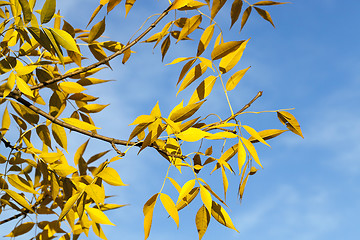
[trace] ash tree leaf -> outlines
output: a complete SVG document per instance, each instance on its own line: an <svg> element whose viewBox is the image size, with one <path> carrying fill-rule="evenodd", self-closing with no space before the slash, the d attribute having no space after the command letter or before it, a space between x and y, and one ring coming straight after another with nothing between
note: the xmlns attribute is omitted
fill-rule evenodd
<svg viewBox="0 0 360 240"><path fill-rule="evenodd" d="M40 125L36 128L36 132L37 134L44 144L51 148L51 139L49 130L47 126L45 125Z"/></svg>
<svg viewBox="0 0 360 240"><path fill-rule="evenodd" d="M110 167L107 167L99 173L96 176L101 178L107 183L114 186L128 186L128 184L124 184L116 170Z"/></svg>
<svg viewBox="0 0 360 240"><path fill-rule="evenodd" d="M77 200L81 197L81 193L79 192L77 193L72 196L66 201L61 213L59 217L59 221L61 221L71 209Z"/></svg>
<svg viewBox="0 0 360 240"><path fill-rule="evenodd" d="M66 163L60 163L62 164L58 164L52 167L59 176L64 177L65 177L73 173L77 172L77 169L71 166Z"/></svg>
<svg viewBox="0 0 360 240"><path fill-rule="evenodd" d="M8 182L14 187L21 191L22 191L34 194L40 194L34 190L33 186L30 185L28 181L23 178L19 176L14 174L10 174L9 176L8 174Z"/></svg>
<svg viewBox="0 0 360 240"><path fill-rule="evenodd" d="M262 143L270 147L270 145L264 141L264 140L258 132L254 129L249 126L245 125L242 125L243 128L253 137Z"/></svg>
<svg viewBox="0 0 360 240"><path fill-rule="evenodd" d="M245 74L250 68L249 66L248 68L241 70L233 74L228 80L226 84L226 90L229 91L233 90L237 85L243 77Z"/></svg>
<svg viewBox="0 0 360 240"><path fill-rule="evenodd" d="M50 21L54 15L56 10L56 0L46 0L41 11L40 17L41 21L41 25L42 24L46 23Z"/></svg>
<svg viewBox="0 0 360 240"><path fill-rule="evenodd" d="M244 144L246 148L257 164L263 168L261 164L256 150L252 143L248 140L242 137L241 136L241 140L243 144Z"/></svg>
<svg viewBox="0 0 360 240"><path fill-rule="evenodd" d="M4 130L1 130L1 134L4 135L5 135L6 131L10 128L11 121L9 113L7 107L5 107L5 109L3 113L2 122L2 127L0 127Z"/></svg>
<svg viewBox="0 0 360 240"><path fill-rule="evenodd" d="M197 128L190 127L190 128L176 135L179 138L184 141L191 142L195 142L205 137L211 136L211 134L207 132L201 130Z"/></svg>
<svg viewBox="0 0 360 240"><path fill-rule="evenodd" d="M277 113L278 117L281 122L291 131L296 134L304 138L299 124L295 117L290 113L285 111L280 111L278 112Z"/></svg>
<svg viewBox="0 0 360 240"><path fill-rule="evenodd" d="M94 25L91 29L90 32L88 39L89 43L93 42L95 40L101 36L104 32L105 30L105 18L104 16L103 20Z"/></svg>
<svg viewBox="0 0 360 240"><path fill-rule="evenodd" d="M97 113L101 111L108 106L109 106L109 104L105 105L97 104L88 104L83 106L79 109L79 110L86 113Z"/></svg>
<svg viewBox="0 0 360 240"><path fill-rule="evenodd" d="M108 13L114 9L122 0L111 0L109 1L108 2L107 9L107 13Z"/></svg>
<svg viewBox="0 0 360 240"><path fill-rule="evenodd" d="M227 0L214 0L211 8L211 18L214 19L217 14L224 5L225 4Z"/></svg>
<svg viewBox="0 0 360 240"><path fill-rule="evenodd" d="M190 70L185 77L182 82L176 95L178 95L181 91L185 90L188 86L205 73L207 69L207 65L202 62L201 62Z"/></svg>
<svg viewBox="0 0 360 240"><path fill-rule="evenodd" d="M242 30L246 23L251 13L252 9L252 8L250 5L244 12L242 17L241 24L241 28L240 32Z"/></svg>
<svg viewBox="0 0 360 240"><path fill-rule="evenodd" d="M169 48L171 43L170 38L170 36L167 36L163 42L161 46L162 60L162 62Z"/></svg>
<svg viewBox="0 0 360 240"><path fill-rule="evenodd" d="M10 197L23 207L30 211L30 212L34 213L34 211L25 198L19 194L14 191L7 189L3 189Z"/></svg>
<svg viewBox="0 0 360 240"><path fill-rule="evenodd" d="M166 194L162 193L160 193L160 199L163 205L167 212L175 222L178 228L179 228L179 218L178 211L176 208L175 204L171 198Z"/></svg>
<svg viewBox="0 0 360 240"><path fill-rule="evenodd" d="M169 118L171 120L176 123L187 119L191 117L201 106L205 101L201 101L201 102L190 104L184 107L176 109L176 111L174 107L174 112L171 112Z"/></svg>
<svg viewBox="0 0 360 240"><path fill-rule="evenodd" d="M199 56L205 51L211 40L214 32L215 24L211 24L213 25L209 25L204 31L200 39L197 50L197 56Z"/></svg>
<svg viewBox="0 0 360 240"><path fill-rule="evenodd" d="M23 223L16 227L8 234L4 237L16 237L24 234L28 232L34 227L35 223L33 222L25 222L27 223Z"/></svg>
<svg viewBox="0 0 360 240"><path fill-rule="evenodd" d="M200 185L200 193L202 201L209 212L211 212L212 204L212 198L210 192L202 185Z"/></svg>
<svg viewBox="0 0 360 240"><path fill-rule="evenodd" d="M269 13L268 11L267 13L267 11L257 7L254 7L255 9L261 17L272 24L275 29L275 26L273 22Z"/></svg>
<svg viewBox="0 0 360 240"><path fill-rule="evenodd" d="M70 93L68 94L75 93L79 93L87 89L85 88L78 83L74 82L61 82L60 84L59 82L59 87L66 93Z"/></svg>
<svg viewBox="0 0 360 240"><path fill-rule="evenodd" d="M125 7L125 11L126 11L125 16L125 18L133 6L136 1L137 0L126 0Z"/></svg>
<svg viewBox="0 0 360 240"><path fill-rule="evenodd" d="M96 208L93 208L86 206L85 209L88 214L93 221L100 224L111 225L115 226L115 224L113 224L105 214L104 212Z"/></svg>
<svg viewBox="0 0 360 240"><path fill-rule="evenodd" d="M210 222L210 216L209 212L205 206L206 205L202 205L198 211L195 218L195 221L199 237L199 240L201 240L207 229Z"/></svg>
<svg viewBox="0 0 360 240"><path fill-rule="evenodd" d="M195 179L193 179L188 181L183 185L183 187L181 189L177 202L177 204L194 188L195 184Z"/></svg>
<svg viewBox="0 0 360 240"><path fill-rule="evenodd" d="M197 29L200 24L202 20L202 16L201 15L197 15L195 16L194 16L189 19L187 19L184 26L180 32L177 42L178 42L183 39L191 33Z"/></svg>
<svg viewBox="0 0 360 240"><path fill-rule="evenodd" d="M206 98L211 92L214 85L216 81L217 77L213 76L210 76L203 80L194 92L189 101L189 104L192 104L202 100Z"/></svg>
<svg viewBox="0 0 360 240"><path fill-rule="evenodd" d="M261 137L265 140L271 139L278 136L283 133L289 130L270 129L266 130L265 130L258 132ZM257 139L252 136L248 139L248 140L253 143L260 142Z"/></svg>
<svg viewBox="0 0 360 240"><path fill-rule="evenodd" d="M172 5L172 6L169 10L169 11L172 10L181 8L185 6L193 0L175 0Z"/></svg>
<svg viewBox="0 0 360 240"><path fill-rule="evenodd" d="M241 0L234 0L234 1L231 8L231 24L230 28L232 28L232 27L238 19L241 12L242 7L243 3L243 1Z"/></svg>
<svg viewBox="0 0 360 240"><path fill-rule="evenodd" d="M68 124L72 125L81 129L88 131L96 130L97 129L101 129L93 125L83 121L73 118L62 118L62 120Z"/></svg>
<svg viewBox="0 0 360 240"><path fill-rule="evenodd" d="M252 5L261 6L266 6L275 5L286 4L289 2L283 2L267 1L262 1L255 3Z"/></svg>
<svg viewBox="0 0 360 240"><path fill-rule="evenodd" d="M246 157L247 157L246 151L241 141L239 139L238 148L238 159L239 175L241 172L241 170L246 161Z"/></svg>
<svg viewBox="0 0 360 240"><path fill-rule="evenodd" d="M32 18L32 14L30 6L28 1L26 0L19 0L19 2L21 6L24 20L25 24L29 23L30 22Z"/></svg>
<svg viewBox="0 0 360 240"><path fill-rule="evenodd" d="M49 28L49 29L57 42L58 43L67 50L75 52L81 55L81 54L73 37L67 32L63 30L54 28Z"/></svg>
<svg viewBox="0 0 360 240"><path fill-rule="evenodd" d="M104 204L105 198L105 192L104 188L99 186L95 184L89 184L91 185L87 185L84 190L88 195L89 197L93 199L95 203L100 204Z"/></svg>
<svg viewBox="0 0 360 240"><path fill-rule="evenodd" d="M220 70L223 74L229 71L234 67L236 66L236 65L240 60L246 47L249 40L249 39L245 41L243 41L243 42L237 50L233 52L222 58L219 64L219 68Z"/></svg>
<svg viewBox="0 0 360 240"><path fill-rule="evenodd" d="M195 187L194 188L190 190L190 192L183 197L176 205L177 210L179 211L181 210L190 204L195 198L198 195L200 187Z"/></svg>
<svg viewBox="0 0 360 240"><path fill-rule="evenodd" d="M212 203L211 214L217 221L221 224L238 232L238 231L233 224L231 218L221 205L213 201Z"/></svg>
<svg viewBox="0 0 360 240"><path fill-rule="evenodd" d="M144 205L143 209L144 219L144 228L145 240L148 238L150 233L152 222L154 208L159 194L157 193L151 197Z"/></svg>
<svg viewBox="0 0 360 240"><path fill-rule="evenodd" d="M215 47L214 48L211 54L211 56L212 60L216 60L224 57L233 52L237 50L243 42L244 41L232 41L228 42L222 43L221 44Z"/></svg>

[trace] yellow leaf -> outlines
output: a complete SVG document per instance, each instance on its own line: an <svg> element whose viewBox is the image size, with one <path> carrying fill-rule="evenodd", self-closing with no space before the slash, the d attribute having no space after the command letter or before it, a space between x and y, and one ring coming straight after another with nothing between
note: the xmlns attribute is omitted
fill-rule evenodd
<svg viewBox="0 0 360 240"><path fill-rule="evenodd" d="M199 240L201 240L206 231L210 221L210 216L209 212L205 206L206 205L202 205L198 211L195 218L195 221L199 237Z"/></svg>
<svg viewBox="0 0 360 240"><path fill-rule="evenodd" d="M52 133L55 140L59 145L67 151L67 138L66 133L64 127L58 125L53 123L52 126Z"/></svg>
<svg viewBox="0 0 360 240"><path fill-rule="evenodd" d="M97 84L108 82L113 81L111 80L105 80L94 78L83 78L79 80L76 82L83 86L85 86Z"/></svg>
<svg viewBox="0 0 360 240"><path fill-rule="evenodd" d="M257 163L263 168L261 164L257 153L255 148L252 143L248 140L242 137L241 136L241 140L245 146L248 151L255 161Z"/></svg>
<svg viewBox="0 0 360 240"><path fill-rule="evenodd" d="M62 118L63 121L69 124L82 129L85 130L89 131L97 129L101 129L93 125L82 121L74 118Z"/></svg>
<svg viewBox="0 0 360 240"><path fill-rule="evenodd" d="M102 224L111 225L115 226L102 211L96 208L91 208L87 206L85 207L86 211L92 220L97 223Z"/></svg>
<svg viewBox="0 0 360 240"><path fill-rule="evenodd" d="M156 120L155 116L151 115L141 115L139 116L135 119L133 123L129 124L130 125L136 125L141 124L154 122Z"/></svg>
<svg viewBox="0 0 360 240"><path fill-rule="evenodd" d="M212 60L216 60L224 57L233 52L237 50L243 42L244 41L232 41L228 42L222 43L221 44L215 47L214 48L211 54L211 56Z"/></svg>
<svg viewBox="0 0 360 240"><path fill-rule="evenodd" d="M281 112L277 112L278 117L281 122L291 131L296 134L304 138L299 124L295 117L291 114L289 112L283 111L279 111Z"/></svg>
<svg viewBox="0 0 360 240"><path fill-rule="evenodd" d="M238 148L238 160L239 174L240 176L241 170L246 161L246 155L247 157L246 151L241 141L239 139Z"/></svg>
<svg viewBox="0 0 360 240"><path fill-rule="evenodd" d="M126 17L132 7L136 0L126 0L125 7L126 12L125 17Z"/></svg>
<svg viewBox="0 0 360 240"><path fill-rule="evenodd" d="M88 104L83 106L79 109L79 110L86 113L97 113L101 111L106 107L110 105L109 104L105 105L97 104Z"/></svg>
<svg viewBox="0 0 360 240"><path fill-rule="evenodd" d="M3 92L3 98L5 98L12 90L15 84L16 76L14 73L15 72L11 72L9 76L5 85L5 88Z"/></svg>
<svg viewBox="0 0 360 240"><path fill-rule="evenodd" d="M150 115L154 116L156 118L160 118L161 116L161 112L159 106L159 104L158 101L152 110Z"/></svg>
<svg viewBox="0 0 360 240"><path fill-rule="evenodd" d="M59 220L60 222L71 209L77 200L81 197L80 193L81 192L77 193L72 196L66 201L61 213L59 217Z"/></svg>
<svg viewBox="0 0 360 240"><path fill-rule="evenodd" d="M200 56L206 49L212 38L214 31L215 24L211 24L213 25L209 25L204 31L200 39L197 50L197 56Z"/></svg>
<svg viewBox="0 0 360 240"><path fill-rule="evenodd" d="M7 107L5 107L5 108L2 119L2 127L1 127L3 130L1 132L2 135L6 135L5 134L10 127L11 121L9 113Z"/></svg>
<svg viewBox="0 0 360 240"><path fill-rule="evenodd" d="M156 202L158 194L158 193L154 195L144 204L143 210L144 218L144 228L145 240L149 237L151 227L152 223L153 212Z"/></svg>
<svg viewBox="0 0 360 240"><path fill-rule="evenodd" d="M21 191L28 192L34 194L39 194L39 193L35 191L32 185L30 185L28 181L21 177L17 175L13 174L9 175L8 176L8 182L14 187Z"/></svg>
<svg viewBox="0 0 360 240"><path fill-rule="evenodd" d="M122 0L112 0L108 1L107 9L107 13L108 13L113 10L113 8L117 6L121 1Z"/></svg>
<svg viewBox="0 0 360 240"><path fill-rule="evenodd" d="M231 171L232 171L228 164L226 163L237 153L238 149L238 144L236 144L231 147L224 153L221 156L218 161L220 163L225 165ZM217 164L214 168L211 173L212 173L220 167L220 164Z"/></svg>
<svg viewBox="0 0 360 240"><path fill-rule="evenodd" d="M32 229L35 224L34 222L25 222L27 223L23 223L16 227L8 234L4 237L16 237L24 234L28 232Z"/></svg>
<svg viewBox="0 0 360 240"><path fill-rule="evenodd" d="M248 68L241 70L233 74L228 80L226 86L226 90L229 91L233 90L237 85L243 77L245 74L250 68L249 66Z"/></svg>
<svg viewBox="0 0 360 240"><path fill-rule="evenodd" d="M45 125L40 125L36 128L36 132L39 137L45 145L49 146L51 149L51 139L49 130L47 126Z"/></svg>
<svg viewBox="0 0 360 240"><path fill-rule="evenodd" d="M17 86L21 92L29 96L34 97L33 92L25 81L21 78L17 76L16 77L16 82Z"/></svg>
<svg viewBox="0 0 360 240"><path fill-rule="evenodd" d="M264 140L257 131L249 126L243 125L241 126L253 137L257 140L266 145L270 147L270 145L264 141Z"/></svg>
<svg viewBox="0 0 360 240"><path fill-rule="evenodd" d="M261 1L256 3L252 4L254 5L261 6L267 6L274 5L285 4L289 2L282 2L266 1Z"/></svg>
<svg viewBox="0 0 360 240"><path fill-rule="evenodd" d="M187 62L183 67L180 73L179 78L176 85L178 85L181 81L192 66L196 61L197 59L195 58L193 58Z"/></svg>
<svg viewBox="0 0 360 240"><path fill-rule="evenodd" d="M192 17L191 18L186 20L185 24L181 31L177 40L177 42L178 42L183 39L195 30L197 29L200 24L202 20L202 16L200 15L196 15Z"/></svg>
<svg viewBox="0 0 360 240"><path fill-rule="evenodd" d="M187 73L178 90L177 95L186 88L197 79L203 75L206 71L207 69L207 65L202 62L193 67L188 73Z"/></svg>
<svg viewBox="0 0 360 240"><path fill-rule="evenodd" d="M60 88L66 93L79 93L87 89L85 88L79 84L75 82L61 82L59 85Z"/></svg>
<svg viewBox="0 0 360 240"><path fill-rule="evenodd" d="M32 18L32 14L30 6L28 1L26 0L19 0L20 6L21 4L22 12L24 17L23 17L25 24L29 23L30 22Z"/></svg>
<svg viewBox="0 0 360 240"><path fill-rule="evenodd" d="M221 205L213 201L212 203L211 214L217 221L221 224L238 232L238 231L234 226L230 217L227 212L223 209Z"/></svg>
<svg viewBox="0 0 360 240"><path fill-rule="evenodd" d="M179 105L175 108L171 112L169 116L169 120L170 119L174 122L179 122L187 119L193 115L201 106L205 101L201 101L203 102L193 103L195 104L190 104L184 107L180 107L178 108Z"/></svg>
<svg viewBox="0 0 360 240"><path fill-rule="evenodd" d="M205 137L206 139L215 140L221 139L234 138L235 138L239 136L231 132L227 132L225 131L223 132L218 132Z"/></svg>
<svg viewBox="0 0 360 240"><path fill-rule="evenodd" d="M171 177L167 177L176 189L180 194L181 189L180 185L172 178Z"/></svg>
<svg viewBox="0 0 360 240"><path fill-rule="evenodd" d="M275 29L275 26L272 20L270 15L267 11L257 7L254 7L256 11L257 11L259 15L267 21L271 23Z"/></svg>
<svg viewBox="0 0 360 240"><path fill-rule="evenodd" d="M164 207L168 213L170 215L177 225L178 228L179 226L179 217L178 212L176 208L175 204L171 198L167 195L163 193L160 194L160 199Z"/></svg>
<svg viewBox="0 0 360 240"><path fill-rule="evenodd" d="M195 187L184 197L179 201L176 205L177 210L179 211L189 205L197 195L199 191L200 188L199 187Z"/></svg>
<svg viewBox="0 0 360 240"><path fill-rule="evenodd" d="M50 163L50 164L55 162L59 160L60 160L60 159L63 155L63 153L59 152L53 152L49 153L43 152L40 154L40 158L42 158L45 162Z"/></svg>
<svg viewBox="0 0 360 240"><path fill-rule="evenodd" d="M243 3L243 1L241 0L234 0L234 1L231 8L231 20L232 20L230 28L232 27L234 23L238 20L239 15L240 15Z"/></svg>
<svg viewBox="0 0 360 240"><path fill-rule="evenodd" d="M11 190L7 189L3 189L3 191L4 191L13 199L19 204L23 207L30 211L30 212L34 213L33 209L32 208L29 204L25 199L24 197L17 193Z"/></svg>
<svg viewBox="0 0 360 240"><path fill-rule="evenodd" d="M217 77L213 76L209 76L203 81L201 83L194 92L190 99L188 104L192 104L202 100L206 98L211 92L214 85L216 81Z"/></svg>
<svg viewBox="0 0 360 240"><path fill-rule="evenodd" d="M220 70L223 74L231 70L240 60L242 56L247 44L249 40L249 39L245 41L244 41L237 50L233 52L222 58L219 64L219 68Z"/></svg>
<svg viewBox="0 0 360 240"><path fill-rule="evenodd" d="M269 130L264 130L257 133L265 140L271 139L278 136L284 132L289 131L287 130L271 129L267 129ZM248 140L253 143L260 142L257 139L252 136L248 139Z"/></svg>
<svg viewBox="0 0 360 240"><path fill-rule="evenodd" d="M185 6L193 0L175 0L172 5L172 6L169 10L169 11L172 10L181 8Z"/></svg>
<svg viewBox="0 0 360 240"><path fill-rule="evenodd" d="M16 72L19 76L28 74L33 72L38 66L36 65L29 65L23 66L21 62L20 62L16 65L15 70Z"/></svg>
<svg viewBox="0 0 360 240"><path fill-rule="evenodd" d="M200 193L202 201L206 207L209 212L211 212L212 204L212 198L210 192L202 185L200 185Z"/></svg>
<svg viewBox="0 0 360 240"><path fill-rule="evenodd" d="M181 189L177 202L178 203L192 190L195 185L195 179L193 179L188 181L183 185L183 187Z"/></svg>
<svg viewBox="0 0 360 240"><path fill-rule="evenodd" d="M90 139L89 139L83 143L76 151L74 157L74 161L75 165L78 165L86 149Z"/></svg>
<svg viewBox="0 0 360 240"><path fill-rule="evenodd" d="M73 37L67 32L63 30L54 28L49 28L49 29L58 43L67 50L75 52L81 55L81 54Z"/></svg>
<svg viewBox="0 0 360 240"><path fill-rule="evenodd" d="M190 127L190 128L176 135L176 136L182 140L189 142L194 142L199 140L205 137L211 136L211 134L201 130L197 128L194 128Z"/></svg>
<svg viewBox="0 0 360 240"><path fill-rule="evenodd" d="M222 174L223 183L224 193L224 197L226 201L226 195L229 183L228 182L227 176L226 175L225 170L223 166L221 166Z"/></svg>
<svg viewBox="0 0 360 240"><path fill-rule="evenodd" d="M241 30L242 30L246 23L250 15L252 10L252 6L250 6L244 11L243 16L241 22Z"/></svg>
<svg viewBox="0 0 360 240"><path fill-rule="evenodd" d="M193 59L193 57L182 57L174 59L171 63L165 64L167 65L171 65L184 61L191 59Z"/></svg>
<svg viewBox="0 0 360 240"><path fill-rule="evenodd" d="M96 176L101 178L107 183L114 186L127 186L127 184L124 184L121 179L119 175L116 170L110 167L107 167L98 174Z"/></svg>
<svg viewBox="0 0 360 240"><path fill-rule="evenodd" d="M40 17L41 21L41 25L42 24L49 22L52 18L55 13L56 7L56 0L46 0L41 11Z"/></svg>
<svg viewBox="0 0 360 240"><path fill-rule="evenodd" d="M101 36L105 30L105 18L104 16L103 20L94 25L91 29L89 35L88 40L90 44L92 42Z"/></svg>
<svg viewBox="0 0 360 240"><path fill-rule="evenodd" d="M171 44L170 37L169 35L168 35L163 42L161 46L162 60L162 62Z"/></svg>
<svg viewBox="0 0 360 240"><path fill-rule="evenodd" d="M89 197L93 199L95 203L100 204L104 204L105 196L105 192L104 188L97 185L93 183L94 184L87 185L84 190L85 190Z"/></svg>
<svg viewBox="0 0 360 240"><path fill-rule="evenodd" d="M223 7L227 0L217 0L213 1L213 3L211 9L211 18L214 19L217 14L222 7Z"/></svg>
<svg viewBox="0 0 360 240"><path fill-rule="evenodd" d="M67 164L56 164L56 165L52 167L59 176L64 177L68 176L70 174L77 172L77 169Z"/></svg>

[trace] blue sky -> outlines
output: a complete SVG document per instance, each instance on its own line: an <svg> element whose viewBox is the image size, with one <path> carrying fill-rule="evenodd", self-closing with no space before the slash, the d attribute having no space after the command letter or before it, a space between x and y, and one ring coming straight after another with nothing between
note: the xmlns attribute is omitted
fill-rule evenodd
<svg viewBox="0 0 360 240"><path fill-rule="evenodd" d="M267 8L275 23L276 29L253 13L241 34L236 30L225 36L225 41L251 38L237 69L253 66L230 95L233 107L239 109L245 104L260 90L264 91L263 96L250 109L256 111L295 108L292 112L301 124L304 139L288 132L269 142L272 148L258 146L261 161L264 167L249 179L242 204L237 199L236 191L239 179L235 176L230 178L228 201L231 210L227 210L240 233L224 227L212 219L208 230L203 239L238 239L255 240L262 239L291 240L353 239L360 234L359 219L360 208L358 202L360 191L355 185L360 179L360 142L358 138L360 131L359 59L356 53L360 51L358 41L359 34L356 19L360 5L359 1L309 0L295 1L291 4ZM97 89L89 89L89 93L100 97L100 104L112 104L94 119L101 128L100 134L126 139L133 128L127 126L138 115L149 113L158 100L164 116L184 98L188 98L192 91L175 97L177 90L175 86L181 65L165 67L176 56L185 56L194 53L194 46L190 43L179 44L169 52L162 64L158 48L153 51L152 44L142 44L132 49L137 52L124 66L119 58L111 62L114 71L104 71L102 78L116 80ZM131 151L126 158L113 164L129 187L113 188L111 193L118 196L112 200L129 206L109 213L109 217L117 226L104 228L108 239L143 239L143 220L142 207L146 200L159 191L168 165L156 152L149 149L137 156L137 150ZM126 20L122 9L118 6L107 18L107 28L105 35L124 43L150 14L162 12L168 1L138 0ZM198 239L194 219L201 202L196 201L180 213L180 228L176 230L176 225L167 215L160 203L156 207L150 239ZM84 28L98 1L57 1L63 16L76 27ZM274 113L244 116L244 121L258 130L282 127ZM225 117L229 114L225 98L219 85L215 85L216 90L210 95L205 107ZM108 145L91 140L88 156L110 148ZM225 31L229 25L229 6L219 12L218 21L224 20L223 27ZM221 176L217 173L212 176L212 183L217 192L222 193ZM72 134L74 144L70 148L70 155L86 138ZM186 181L176 171L172 171L172 176L182 183ZM174 190L167 186L164 190L174 195ZM239 24L235 24L234 29L239 29Z"/></svg>

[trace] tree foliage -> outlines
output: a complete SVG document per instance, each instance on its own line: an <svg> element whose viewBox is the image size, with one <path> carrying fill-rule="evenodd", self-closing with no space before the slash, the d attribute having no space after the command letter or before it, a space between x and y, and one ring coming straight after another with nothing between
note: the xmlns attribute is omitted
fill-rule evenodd
<svg viewBox="0 0 360 240"><path fill-rule="evenodd" d="M128 151L141 151L147 148L154 148L159 154L159 158L168 162L169 167L161 190L153 195L143 206L145 240L149 237L155 205L162 205L179 228L179 212L197 198L202 202L194 216L200 240L205 233L211 219L231 229L237 230L228 213L225 200L229 183L227 176L234 173L239 175L238 195L242 199L247 181L262 165L254 144L260 142L268 146L267 141L287 131L303 136L298 122L292 114L286 111L272 111L285 126L286 130L270 129L259 131L240 120L252 103L262 96L261 91L238 111L234 111L227 92L234 90L250 68L240 69L236 68L250 40L225 40L223 30L215 20L222 7L229 5L230 13L225 15L231 22L230 27L243 30L251 15L257 14L274 26L273 20L265 7L282 4L274 1L261 1L253 4L245 0L215 0L211 1L175 0L155 19L148 17L145 26L138 29L136 37L124 44L113 40L102 41L109 14L118 4L127 16L137 0L102 0L89 19L88 26L90 30L75 28L57 12L56 0L9 0L0 2L1 32L0 55L0 72L2 76L0 91L2 112L1 135L0 213L6 210L13 212L13 217L1 220L0 226L13 221L19 221L6 236L17 238L37 227L35 239L77 239L83 234L88 235L90 228L100 239L106 239L101 225L114 225L106 215L107 211L126 206L111 202L111 197L105 192L105 185L126 186L116 169L112 167L112 162L125 158ZM95 88L108 81L101 79L101 73L111 67L110 60L121 56L123 65L137 54L132 50L135 46L151 44L160 51L163 59L170 48L181 47L180 43L193 38L196 47L193 56L179 56L167 65L180 64L179 77L172 79L178 88L177 95L185 91L193 91L188 101L182 101L168 113L161 112L158 103L149 112L139 116L130 124L134 128L129 136L121 139L100 135L99 130L101 125L92 120L93 114L99 113L109 105L96 104L97 98L86 93L88 88ZM96 153L87 160L84 156L89 140L81 144L71 158L66 158L69 144L75 144L70 138L78 133L108 143L115 150ZM205 103L216 84L223 89L225 101L232 113L223 119L215 113ZM216 193L205 179L212 177L197 175L205 169L221 172L223 193ZM169 168L175 168L180 172L189 171L194 174L182 186L169 175ZM163 191L165 184L173 185L179 194L173 195ZM220 152L213 151L213 146L224 144ZM199 116L198 112L200 108L209 114L204 117ZM94 62L87 66L82 63L88 57ZM31 215L38 216L40 220L35 222ZM164 27L158 28L158 22L163 22Z"/></svg>

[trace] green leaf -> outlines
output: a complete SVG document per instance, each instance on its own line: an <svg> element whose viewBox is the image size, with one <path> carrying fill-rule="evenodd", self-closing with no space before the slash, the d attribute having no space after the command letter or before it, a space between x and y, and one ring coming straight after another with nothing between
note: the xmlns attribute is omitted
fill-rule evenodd
<svg viewBox="0 0 360 240"><path fill-rule="evenodd" d="M56 9L56 0L46 0L41 11L40 17L41 21L41 25L42 24L49 22L52 18L55 13Z"/></svg>

